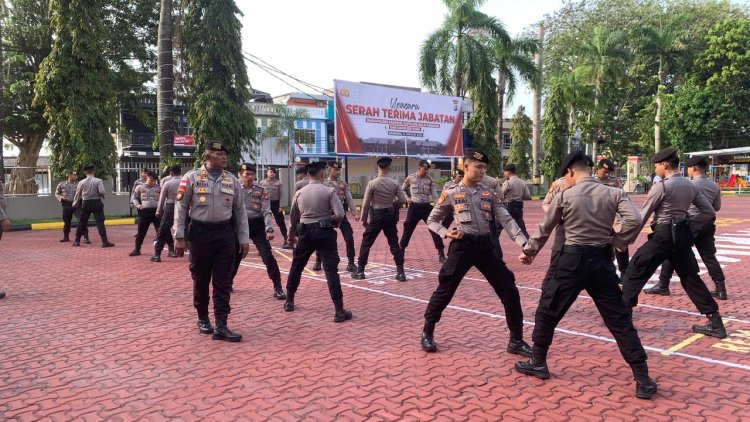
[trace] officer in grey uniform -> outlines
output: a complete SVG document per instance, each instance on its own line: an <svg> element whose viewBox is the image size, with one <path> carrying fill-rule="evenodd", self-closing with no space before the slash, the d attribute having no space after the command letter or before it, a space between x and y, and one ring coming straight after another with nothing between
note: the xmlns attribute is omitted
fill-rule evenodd
<svg viewBox="0 0 750 422"><path fill-rule="evenodd" d="M429 176L428 172L431 166L429 162L425 160L420 160L417 172L411 174L405 178L401 189L407 194L409 206L406 219L403 225L403 232L399 245L401 249L405 251L409 244L412 235L416 227L420 221L426 222L429 215L433 208L431 201L437 200L437 188L433 179ZM429 231L438 254L439 262L444 263L445 261L444 247L442 239L436 233Z"/></svg>
<svg viewBox="0 0 750 422"><path fill-rule="evenodd" d="M398 243L398 234L396 225L398 209L407 201L405 194L396 180L388 176L392 160L388 157L377 159L378 176L367 184L362 205L361 221L365 229L360 247L357 273L352 277L361 281L366 278L364 271L368 261L370 249L381 231L385 234L396 265L397 271L396 279L400 281L406 281L406 276L404 270L404 253Z"/></svg>
<svg viewBox="0 0 750 422"><path fill-rule="evenodd" d="M308 165L305 165L296 169L295 172L298 179L295 183L295 192L300 190L300 189L308 184L310 180L308 173Z"/></svg>
<svg viewBox="0 0 750 422"><path fill-rule="evenodd" d="M722 300L727 300L724 273L716 257L715 236L715 216L694 233L694 244L716 287L715 291L711 293L713 297ZM717 213L721 207L721 193L718 185L706 176L707 162L705 158L696 156L689 159L686 163L688 174L697 191L701 193L711 204ZM674 267L669 260L663 262L658 284L651 288L643 290L648 294L669 295L669 284L674 271ZM688 210L688 216L693 216L700 211L692 204Z"/></svg>
<svg viewBox="0 0 750 422"><path fill-rule="evenodd" d="M309 183L295 193L291 208L289 241L296 244L287 282L287 299L284 305L284 310L290 312L295 310L295 295L301 279L302 272L313 252L320 251L329 291L335 307L334 322L342 322L352 318L352 313L344 308L343 298L337 266L339 262L336 239L336 233L334 229L344 217L345 213L339 197L334 189L323 184L325 162L316 162L308 165Z"/></svg>
<svg viewBox="0 0 750 422"><path fill-rule="evenodd" d="M281 285L281 277L278 264L272 253L270 242L274 237L273 221L269 197L266 189L255 183L256 169L253 164L243 163L240 167L241 186L240 191L244 202L248 223L249 237L257 249L266 268L269 278L273 284L275 298L281 300L286 298ZM234 280L242 259L240 252L239 244L237 244L235 262L232 278Z"/></svg>
<svg viewBox="0 0 750 422"><path fill-rule="evenodd" d="M194 305L197 311L199 333L213 334L212 339L239 342L243 336L231 331L227 326L230 303L231 276L235 258L235 237L238 236L243 259L247 254L249 249L248 222L239 183L235 177L226 170L228 150L221 142L209 141L203 156L205 163L199 168L189 172L181 179L176 198L174 227L175 249L178 257L183 257L186 247L190 249L190 269L193 281ZM217 326L215 331L210 322L208 312L209 298L209 287L212 283L213 289L214 315ZM191 220L186 228L187 217Z"/></svg>
<svg viewBox="0 0 750 422"><path fill-rule="evenodd" d="M515 367L518 372L546 380L550 375L546 362L547 354L556 327L582 290L586 290L594 301L607 327L615 338L621 354L630 365L636 381L636 397L649 400L656 392L657 384L648 376L647 356L632 322L630 311L622 300L619 282L612 260L613 247L622 248L635 240L639 233L642 220L639 212L622 190L604 186L591 176L592 160L579 150L568 155L561 164L560 174L565 176L568 187L554 196L537 230L523 249L519 258L522 263L531 264L534 257L545 244L553 230L559 223L565 222L564 243L557 259L554 275L542 283L542 293L535 315L535 323L533 333L533 353L529 361L518 362ZM621 220L620 232L613 233L613 224L617 215Z"/></svg>
<svg viewBox="0 0 750 422"><path fill-rule="evenodd" d="M158 238L160 220L157 216L157 211L161 189L157 183L158 177L154 171L147 172L147 182L138 186L133 193L132 203L139 211L141 217L138 223L134 249L129 253L129 257L141 255L141 248L150 225L153 225Z"/></svg>
<svg viewBox="0 0 750 422"><path fill-rule="evenodd" d="M463 278L472 267L476 267L485 277L503 304L510 333L510 341L507 349L509 353L531 356L531 348L523 339L523 313L514 275L500 258L498 237L496 231L496 220L501 223L520 247L528 241L493 191L480 183L487 169L488 159L486 154L476 149L466 148L463 162L464 178L460 183L443 191L428 219L428 228L442 237L451 238L447 259L438 275L439 285L431 297L424 314L425 321L421 342L422 349L427 352L437 352L437 346L434 340L434 328L441 318L442 313L449 304ZM442 221L447 213L453 213L457 227L450 231L443 226Z"/></svg>
<svg viewBox="0 0 750 422"><path fill-rule="evenodd" d="M140 172L140 178L135 181L131 189L130 204L131 208L136 208L132 201L133 201L137 187L141 185L146 183L148 176L149 169L143 168ZM137 212L135 222L137 226L140 222L140 211L136 209L136 214ZM137 232L134 236L135 237L137 236Z"/></svg>
<svg viewBox="0 0 750 422"><path fill-rule="evenodd" d="M151 257L151 261L156 262L161 262L161 253L165 244L168 246L168 256L171 258L177 258L174 248L174 240L171 233L174 221L174 212L177 193L180 183L182 170L180 165L176 164L169 168L169 175L162 180L161 191L157 208L156 216L160 221L158 233L155 245L155 254Z"/></svg>
<svg viewBox="0 0 750 422"><path fill-rule="evenodd" d="M280 209L280 202L283 190L283 185L280 180L276 176L276 170L270 167L267 171L267 178L263 180L259 183L261 187L265 188L269 196L271 211L278 227L283 237L284 242L282 246L283 249L288 249L289 247L287 240L288 234L283 214Z"/></svg>
<svg viewBox="0 0 750 422"><path fill-rule="evenodd" d="M672 263L686 292L699 311L708 317L708 325L693 325L692 332L724 339L727 335L717 304L699 275L699 268L692 249L693 239L691 230L700 230L715 217L714 209L698 188L680 173L678 152L671 147L656 153L651 160L655 165L655 171L663 179L652 187L641 209L644 224L653 212L652 232L648 237L648 241L638 249L631 259L627 272L622 279L623 299L631 308L637 305L640 291L658 267L667 259ZM692 215L688 213L691 204L695 206L696 212Z"/></svg>
<svg viewBox="0 0 750 422"><path fill-rule="evenodd" d="M98 232L102 241L102 248L106 248L116 246L108 241L106 229L104 225L105 217L103 200L106 193L102 179L94 177L94 166L88 166L83 169L86 176L84 180L78 183L74 197L73 204L74 208L81 207L81 214L77 228L75 240L73 246L77 247L80 246L80 239L83 234L88 231L87 226L89 217L93 214L96 224Z"/></svg>
<svg viewBox="0 0 750 422"><path fill-rule="evenodd" d="M80 209L74 209L73 202L78 182L77 179L77 174L73 171L67 171L67 180L60 182L57 186L55 192L55 198L61 203L62 209L62 215L64 224L63 231L63 237L59 242L69 242L70 240L69 236L71 229L72 218L75 213L77 218L80 218ZM86 227L83 235L85 244L90 244L88 233L88 228Z"/></svg>
<svg viewBox="0 0 750 422"><path fill-rule="evenodd" d="M596 166L595 175L597 181L607 186L622 189L623 187L619 180L617 178L611 177L611 174L615 169L614 163L607 159L601 159ZM629 250L626 248L622 251L615 250L615 255L620 273L622 276L626 272L629 262ZM619 222L616 219L615 226L619 226Z"/></svg>
<svg viewBox="0 0 750 422"><path fill-rule="evenodd" d="M323 183L327 186L334 188L344 208L345 212L349 210L356 221L360 221L349 186L345 181L340 180L341 164L336 161L330 161L326 164L330 175ZM338 226L345 241L348 264L345 270L352 273L357 273L357 268L354 262L355 256L355 247L352 227L345 215ZM316 253L316 262L313 268L314 272L322 270L322 261L320 255Z"/></svg>
<svg viewBox="0 0 750 422"><path fill-rule="evenodd" d="M4 183L0 178L0 239L1 241L4 232L10 230L11 226L11 222L7 215L7 205L5 196ZM0 299L5 298L6 294L5 292L0 290Z"/></svg>
<svg viewBox="0 0 750 422"><path fill-rule="evenodd" d="M514 219L524 235L528 238L528 234L523 217L524 200L530 200L531 198L528 187L525 182L516 176L516 166L513 164L507 164L504 168L504 175L506 179L502 184L502 188L504 199L504 203L509 213Z"/></svg>
<svg viewBox="0 0 750 422"><path fill-rule="evenodd" d="M463 170L459 169L455 171L453 179L449 181L443 186L443 190L450 188L461 182L465 174ZM449 213L444 219L442 223L443 227L449 228L454 221L453 213Z"/></svg>

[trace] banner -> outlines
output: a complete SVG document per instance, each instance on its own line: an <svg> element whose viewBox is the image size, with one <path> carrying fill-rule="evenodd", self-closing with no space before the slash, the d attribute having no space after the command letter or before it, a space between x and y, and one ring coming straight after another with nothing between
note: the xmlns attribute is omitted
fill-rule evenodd
<svg viewBox="0 0 750 422"><path fill-rule="evenodd" d="M175 146L194 146L194 139L193 135L175 135L174 137L174 141L173 141Z"/></svg>
<svg viewBox="0 0 750 422"><path fill-rule="evenodd" d="M335 98L335 123L336 153L343 155L365 155L382 156L387 155L410 156L463 156L462 123L462 98L429 94L414 91L367 84L334 80Z"/></svg>

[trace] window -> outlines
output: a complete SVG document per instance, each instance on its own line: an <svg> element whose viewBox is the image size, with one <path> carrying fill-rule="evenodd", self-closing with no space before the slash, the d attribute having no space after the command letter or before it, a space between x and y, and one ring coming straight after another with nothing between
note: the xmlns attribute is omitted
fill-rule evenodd
<svg viewBox="0 0 750 422"><path fill-rule="evenodd" d="M511 144L512 142L509 133L504 133L502 134L503 142L503 148L504 150L508 150L511 148Z"/></svg>
<svg viewBox="0 0 750 422"><path fill-rule="evenodd" d="M314 129L295 129L295 141L300 144L310 144L314 145L316 138L316 133Z"/></svg>

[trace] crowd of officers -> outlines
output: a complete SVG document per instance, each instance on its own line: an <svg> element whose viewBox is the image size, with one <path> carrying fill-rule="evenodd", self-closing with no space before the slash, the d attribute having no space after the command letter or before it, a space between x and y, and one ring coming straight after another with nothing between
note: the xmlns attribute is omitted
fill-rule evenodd
<svg viewBox="0 0 750 422"><path fill-rule="evenodd" d="M642 288L661 264L662 270L658 285L644 291L648 294L668 295L673 270L698 310L708 318L707 325L693 325L694 332L719 338L727 337L715 298L727 300L724 276L715 256L715 216L721 205L719 187L706 176L707 161L696 156L686 162L690 179L681 176L677 151L669 147L652 156L655 172L662 179L650 190L645 204L638 210L611 175L615 165L605 158L596 164L580 150L566 156L542 206L546 215L530 236L523 221L523 204L531 195L512 164L505 166L503 184L487 175L488 156L480 150L466 149L462 166L437 196L436 182L427 174L431 164L425 161L400 184L389 176L391 158L377 159L377 176L366 185L361 214L356 209L348 184L340 178L340 162L315 162L298 169L288 231L279 204L283 189L272 168L258 184L255 165L243 163L237 177L226 170L228 150L220 142L209 142L204 153L204 164L182 176L180 166L172 166L160 183L156 174L146 170L134 186L131 201L140 216L132 256L138 256L150 225L157 231L153 261L159 263L165 244L170 257L182 257L188 249L199 332L220 340L239 342L242 336L227 327L233 280L252 240L265 266L277 300L284 300L283 310L293 312L303 270L315 252L314 270L324 270L334 308L334 322L350 320L353 313L345 308L340 281L336 228L340 229L346 243L347 269L357 281L364 279L371 247L383 231L396 267L396 280L405 281L404 254L420 220L429 230L441 264L437 285L425 310L421 346L427 352L436 352L435 327L467 272L474 266L487 280L503 304L509 333L508 352L529 358L515 364L516 371L542 379L550 377L546 359L556 326L582 291L587 290L635 377L637 398L650 399L658 388L648 374L647 356L633 323L632 312ZM530 265L554 230L555 239L536 314L531 346L523 340L523 312L514 274L505 264L499 238L502 229L520 247L519 262ZM71 217L80 215L73 245L89 242L86 222L93 213L104 248L110 246L103 223L104 184L86 167L86 179L78 183L74 171L57 187L56 196L62 205L65 224L62 242L69 241ZM285 290L270 243L275 237L274 221L283 237L283 248L294 250ZM698 274L698 265L691 248L695 244L717 288L711 293ZM651 234L630 260L628 249L652 215ZM356 263L352 226L346 212L365 227ZM397 228L399 210L405 204L409 205L400 240ZM212 289L215 329L209 318L209 285ZM0 194L0 221L5 227L4 200ZM616 260L621 273L618 277L612 260ZM442 241L451 238L447 253Z"/></svg>

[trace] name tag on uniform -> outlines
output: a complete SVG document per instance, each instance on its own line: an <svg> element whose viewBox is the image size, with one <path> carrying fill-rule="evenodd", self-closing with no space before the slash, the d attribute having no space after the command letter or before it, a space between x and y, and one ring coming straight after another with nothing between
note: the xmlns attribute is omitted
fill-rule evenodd
<svg viewBox="0 0 750 422"><path fill-rule="evenodd" d="M232 185L232 181L231 180L227 180L225 179L223 180L222 181L222 185L226 186L230 186Z"/></svg>
<svg viewBox="0 0 750 422"><path fill-rule="evenodd" d="M209 186L208 182L198 180L200 181L196 181L195 184L196 187L207 187Z"/></svg>
<svg viewBox="0 0 750 422"><path fill-rule="evenodd" d="M231 194L229 195L234 195L234 189L229 187L222 187L221 190L222 193Z"/></svg>
<svg viewBox="0 0 750 422"><path fill-rule="evenodd" d="M454 207L457 212L469 210L469 208L468 204L464 203L457 203L459 204L455 204Z"/></svg>

